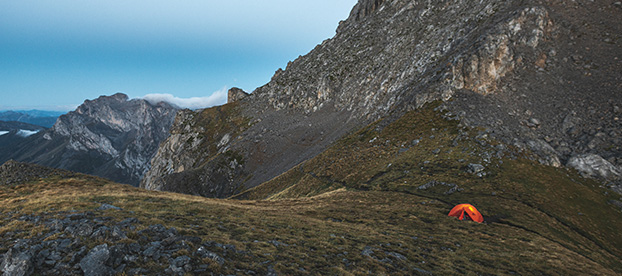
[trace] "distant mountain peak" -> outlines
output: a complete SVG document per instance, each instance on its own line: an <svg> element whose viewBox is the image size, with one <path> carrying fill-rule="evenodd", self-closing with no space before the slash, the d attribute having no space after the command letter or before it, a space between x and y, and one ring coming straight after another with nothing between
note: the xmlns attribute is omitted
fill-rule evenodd
<svg viewBox="0 0 622 276"><path fill-rule="evenodd" d="M37 135L27 139L15 149L11 149L3 155L0 151L0 161L10 158L24 161L106 177L122 183L136 184L147 170L160 142L166 138L178 108L166 103L161 103L153 105L142 99L129 99L128 95L121 93L108 96L101 96L92 100L87 100L75 110L59 117L53 127L41 135Z"/></svg>

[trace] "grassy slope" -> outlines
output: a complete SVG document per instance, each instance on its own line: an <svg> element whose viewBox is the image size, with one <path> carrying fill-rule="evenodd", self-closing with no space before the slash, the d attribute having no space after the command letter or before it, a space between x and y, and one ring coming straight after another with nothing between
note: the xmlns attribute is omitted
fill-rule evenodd
<svg viewBox="0 0 622 276"><path fill-rule="evenodd" d="M596 182L582 178L573 171L539 165L526 153L518 153L499 144L482 131L460 128L456 122L444 119L430 106L424 109L411 112L385 127L380 127L385 122L377 122L339 141L331 148L317 157L266 183L236 197L250 199L273 199L307 197L342 188L350 190L396 191L436 200L444 204L447 211L455 204L471 203L480 209L489 222L489 226L502 224L519 229L522 234L533 234L620 272L622 267L618 261L622 255L622 237L616 229L622 228L621 212L607 202L616 196L611 195ZM463 191L447 194L451 187L440 185L427 189L417 188L431 181L455 184ZM480 163L486 166L486 176L479 177L466 171L469 163ZM508 237L503 233L495 233L501 237ZM521 248L514 248L518 253Z"/></svg>
<svg viewBox="0 0 622 276"><path fill-rule="evenodd" d="M236 255L222 267L211 266L218 273L236 273L235 269L265 271L262 263L268 261L275 263L275 270L284 274L367 274L368 270L375 274L396 274L411 275L423 270L440 274L473 273L496 274L514 272L522 274L542 273L549 274L589 274L612 275L616 273L600 263L604 253L597 251L587 257L541 234L503 223L483 224L463 222L447 216L447 205L439 201L399 192L338 190L314 197L268 201L220 200L171 193L147 191L94 178L75 177L70 179L45 180L12 187L1 187L0 192L0 203L4 212L19 211L15 216L32 213L53 216L58 212L73 210L90 210L101 216L112 217L111 225L128 217L138 218L144 226L159 223L169 227L176 227L182 234L198 236L206 240L235 245L238 249L253 252L254 258ZM8 218L1 223L0 233L22 231L24 237L43 234L49 229ZM110 203L124 210L96 211L101 203ZM152 264L144 264L154 270L163 269ZM275 240L288 245L276 245L269 242ZM131 232L124 242L133 242ZM371 250L369 256L364 255L366 247Z"/></svg>
<svg viewBox="0 0 622 276"><path fill-rule="evenodd" d="M622 239L615 229L622 229L619 211L608 205L604 190L594 182L582 179L572 172L539 165L525 158L491 158L489 163L481 161L494 143L466 137L476 136L478 131L461 131L455 122L444 120L430 108L410 113L382 129L379 122L341 140L326 152L270 182L239 196L254 200L219 200L171 193L148 191L80 175L67 179L53 178L20 185L0 187L0 207L3 219L0 223L0 236L8 232L26 237L46 233L45 227L14 219L24 214L33 213L48 217L70 210L88 210L112 218L111 224L130 217L138 218L144 227L158 223L178 229L181 234L199 236L204 240L233 245L253 255L231 255L223 266L211 265L216 273L235 274L246 268L265 275L268 261L280 274L409 275L430 271L436 274L509 274L615 275L622 272L620 263ZM488 223L463 222L446 215L454 203L471 202L486 216ZM449 195L443 194L450 188L442 185L425 190L416 188L432 180L458 184L463 190ZM464 171L469 161L487 164L487 176L481 178ZM123 208L123 210L96 211L102 202ZM153 272L166 268L148 262ZM0 253L6 251L9 243L1 243ZM128 243L137 237L130 232ZM416 146L411 142L420 139Z"/></svg>

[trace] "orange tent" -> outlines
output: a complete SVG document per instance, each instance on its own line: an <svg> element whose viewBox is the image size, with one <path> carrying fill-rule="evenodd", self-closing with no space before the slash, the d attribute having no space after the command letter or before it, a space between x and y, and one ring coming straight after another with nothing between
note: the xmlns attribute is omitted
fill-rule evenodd
<svg viewBox="0 0 622 276"><path fill-rule="evenodd" d="M469 217L470 219L479 223L481 223L484 221L483 217L479 211L473 206L470 204L460 204L456 206L449 212L448 216L458 217L461 220L465 219L465 215Z"/></svg>

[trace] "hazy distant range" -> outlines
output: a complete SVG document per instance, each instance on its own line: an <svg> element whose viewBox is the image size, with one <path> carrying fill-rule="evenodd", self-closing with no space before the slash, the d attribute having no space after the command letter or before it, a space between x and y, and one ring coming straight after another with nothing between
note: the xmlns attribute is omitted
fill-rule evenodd
<svg viewBox="0 0 622 276"><path fill-rule="evenodd" d="M59 116L65 114L65 112L54 111L32 110L10 110L8 111L0 111L0 121L11 122L21 122L34 125L40 126L45 128L49 128L53 126Z"/></svg>

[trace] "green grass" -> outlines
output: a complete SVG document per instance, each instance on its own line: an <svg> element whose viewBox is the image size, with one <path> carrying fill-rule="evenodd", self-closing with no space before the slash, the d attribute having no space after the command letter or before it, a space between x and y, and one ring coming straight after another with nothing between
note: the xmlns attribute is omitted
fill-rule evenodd
<svg viewBox="0 0 622 276"><path fill-rule="evenodd" d="M340 140L323 153L276 178L235 197L250 199L271 199L307 197L342 188L361 191L367 190L405 193L443 202L447 208L460 203L473 203L488 219L496 224L504 224L531 232L572 251L620 270L622 267L618 261L622 255L622 237L616 229L621 229L622 223L620 211L607 202L615 197L592 180L583 179L575 171L539 165L528 153L518 153L512 149L504 150L501 155L497 155L500 143L488 137L483 130L460 128L457 122L444 119L432 106L408 113L396 121L389 123L380 121ZM418 187L432 181L456 184L463 191L447 194L450 187L441 185L423 190ZM480 177L466 171L469 162L486 165L486 176Z"/></svg>

